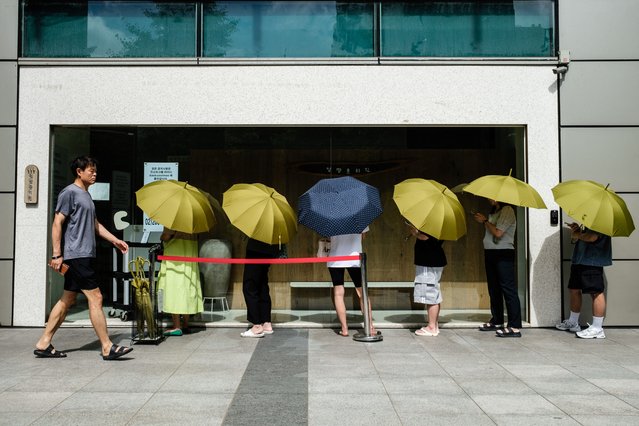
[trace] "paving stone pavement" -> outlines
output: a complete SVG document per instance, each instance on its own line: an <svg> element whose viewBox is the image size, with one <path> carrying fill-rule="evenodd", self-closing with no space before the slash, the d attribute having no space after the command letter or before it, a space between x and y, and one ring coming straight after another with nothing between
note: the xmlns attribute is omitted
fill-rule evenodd
<svg viewBox="0 0 639 426"><path fill-rule="evenodd" d="M443 329L438 337L420 337L405 329L383 329L383 342L363 343L339 336L332 329L304 329L276 328L274 334L260 339L241 338L239 328L208 328L180 337L170 337L158 345L137 344L126 360L103 362L92 328L61 328L54 341L56 348L69 353L67 359L37 359L32 354L33 348L42 328L0 328L0 424L5 425L155 425L164 424L197 425L452 425L639 425L639 328L606 328L606 340L581 340L572 334L551 329L524 329L522 339L498 339L491 333L468 329ZM111 328L113 341L129 345L130 329Z"/></svg>

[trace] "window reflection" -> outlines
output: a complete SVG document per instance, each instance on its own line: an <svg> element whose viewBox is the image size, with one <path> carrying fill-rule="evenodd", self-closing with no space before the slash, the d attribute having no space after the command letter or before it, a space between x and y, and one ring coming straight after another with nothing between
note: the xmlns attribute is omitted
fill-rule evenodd
<svg viewBox="0 0 639 426"><path fill-rule="evenodd" d="M26 1L24 5L25 29L23 35L24 56L35 57L194 57L196 44L195 3L175 3L140 1L136 2L101 1L77 2L60 2Z"/></svg>
<svg viewBox="0 0 639 426"><path fill-rule="evenodd" d="M289 1L279 2L242 1L238 2L215 2L204 6L204 19L203 56L216 57L326 57L373 56L373 3L365 3Z"/></svg>
<svg viewBox="0 0 639 426"><path fill-rule="evenodd" d="M118 2L89 2L89 6L87 23L88 33L87 41L89 46L95 46L92 56L97 57L182 57L195 55L195 5L178 3Z"/></svg>
<svg viewBox="0 0 639 426"><path fill-rule="evenodd" d="M555 0L430 1L416 2L258 1L177 2L155 1L70 1L22 0L23 12L22 44L24 57L110 58L151 57L163 58L176 57L279 58L386 57L555 57Z"/></svg>
<svg viewBox="0 0 639 426"><path fill-rule="evenodd" d="M382 56L459 57L542 57L554 55L554 4L551 0L528 1L506 1L480 2L440 1L420 3L398 2L386 2L382 4L381 36L382 44Z"/></svg>

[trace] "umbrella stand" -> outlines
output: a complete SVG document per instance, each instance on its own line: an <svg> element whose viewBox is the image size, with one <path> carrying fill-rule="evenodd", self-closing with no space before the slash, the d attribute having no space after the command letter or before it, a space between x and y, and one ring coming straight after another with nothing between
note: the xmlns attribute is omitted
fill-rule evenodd
<svg viewBox="0 0 639 426"><path fill-rule="evenodd" d="M362 281L362 301L364 320L364 332L354 334L353 339L354 340L362 342L375 342L382 341L383 337L378 330L377 335L374 336L370 334L370 327L372 320L370 313L367 290L368 292L366 269L366 253L360 253L360 258Z"/></svg>
<svg viewBox="0 0 639 426"><path fill-rule="evenodd" d="M147 343L158 344L164 340L163 332L159 310L162 302L157 291L155 279L155 268L158 252L162 247L159 243L149 249L149 284L148 295L150 299L150 305L148 308L148 316L152 318L154 323L153 326L153 333L152 335L149 329L149 336L144 337L144 335L136 334L136 322L133 322L132 327L132 337L131 339L133 343ZM142 312L135 312L136 319L138 315L142 315Z"/></svg>

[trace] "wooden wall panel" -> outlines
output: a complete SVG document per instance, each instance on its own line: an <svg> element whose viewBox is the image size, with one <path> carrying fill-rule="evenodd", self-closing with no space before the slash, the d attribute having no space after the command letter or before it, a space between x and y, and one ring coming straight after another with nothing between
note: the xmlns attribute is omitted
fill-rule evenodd
<svg viewBox="0 0 639 426"><path fill-rule="evenodd" d="M506 173L508 160L501 151L486 149L453 149L342 150L332 151L333 162L365 165L393 161L399 162L401 167L356 177L380 189L384 213L372 223L363 245L368 257L368 281L373 282L411 282L414 278L413 251L414 240L405 238L408 234L402 218L392 200L394 185L407 178L416 177L436 180L451 187L488 173ZM299 164L318 162L318 151L309 149L239 150L210 150L191 151L191 182L208 192L222 204L222 195L232 184L260 182L273 187L287 198L292 207L297 210L297 198L323 176L300 171ZM449 309L484 309L488 307L482 249L483 227L470 219L470 211L487 212L489 206L486 200L469 194L459 194L460 201L468 213L468 233L458 241L443 243L448 261L442 279L444 300L443 307ZM273 265L270 274L274 309L331 309L330 288L303 289L290 287L290 281L318 281L325 282L330 280L325 264L296 264L292 265ZM369 291L373 305L376 309L419 309L421 305L413 305L411 289L375 289ZM298 233L288 245L288 257L310 257L315 255L319 235L300 224ZM231 240L233 248L233 257L243 257L246 239L217 209L218 226L207 236ZM229 302L233 309L245 308L241 290L242 265L234 265L232 269L232 285L229 294Z"/></svg>

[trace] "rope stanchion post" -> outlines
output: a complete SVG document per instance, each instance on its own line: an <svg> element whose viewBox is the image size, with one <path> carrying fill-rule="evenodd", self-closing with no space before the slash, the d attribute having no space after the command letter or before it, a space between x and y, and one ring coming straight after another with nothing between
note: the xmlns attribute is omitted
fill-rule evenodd
<svg viewBox="0 0 639 426"><path fill-rule="evenodd" d="M360 253L360 260L362 283L362 302L364 321L364 328L363 333L355 333L352 340L363 342L378 342L383 340L382 334L378 331L376 335L371 335L370 329L372 321L371 314L371 310L369 309L368 290L366 268L366 253Z"/></svg>

